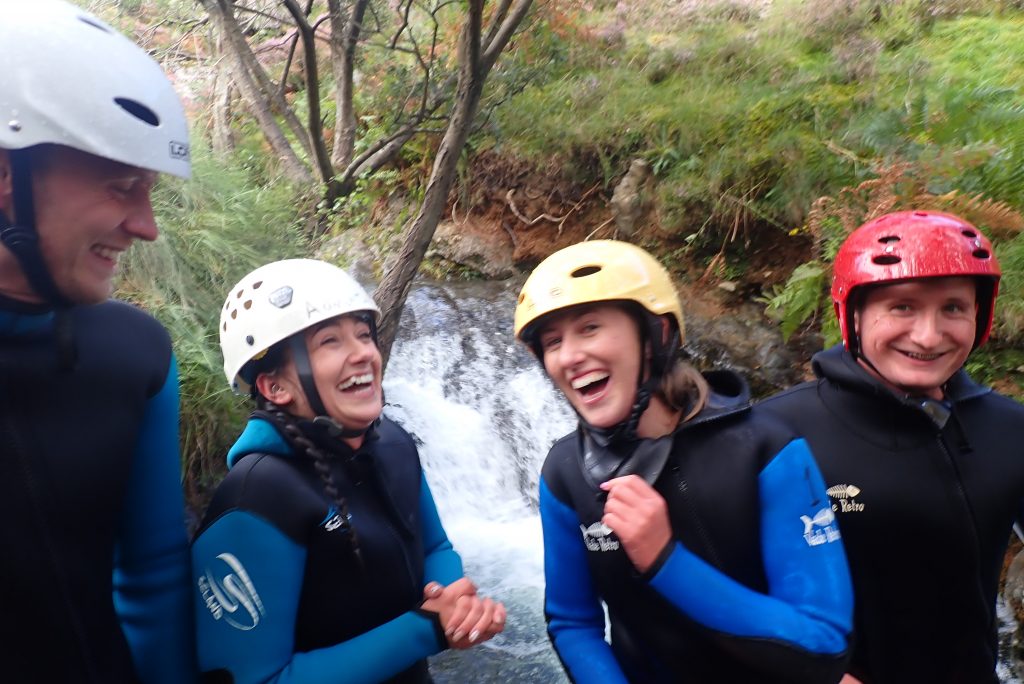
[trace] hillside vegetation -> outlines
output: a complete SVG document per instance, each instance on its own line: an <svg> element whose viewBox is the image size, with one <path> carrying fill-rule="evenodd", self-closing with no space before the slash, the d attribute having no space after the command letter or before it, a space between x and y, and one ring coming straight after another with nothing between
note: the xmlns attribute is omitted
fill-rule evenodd
<svg viewBox="0 0 1024 684"><path fill-rule="evenodd" d="M657 252L682 280L711 289L723 280L739 282L741 297L758 300L780 322L783 332L820 346L835 339L827 293L831 257L845 233L869 217L897 208L928 207L958 212L994 236L1004 275L993 342L970 360L970 371L1004 391L1024 396L1024 124L1024 60L1024 2L989 0L775 0L541 0L489 80L477 131L464 152L459 185L451 199L460 216L501 217L492 227L528 237L491 179L512 175L555 178L571 197L549 213L575 212L561 240L611 236L609 201L633 160L644 159L652 173L639 241ZM196 152L196 177L188 183L165 182L157 198L162 242L133 251L121 283L121 294L155 312L172 331L183 376L183 446L190 485L201 490L220 475L226 445L241 421L244 403L230 396L222 372L215 326L225 291L246 271L267 260L315 253L324 238L363 228L378 246L415 211L406 206L386 221L375 220L388 197L421 198L438 137L426 131L409 142L396 162L333 207L318 206L318 192L284 182L259 130L240 106L231 118L235 152L217 157L209 152L213 109L211 41L201 10L188 0L79 0L148 45L190 90ZM408 68L369 57L359 65L363 129L387 126L382 107L396 99L397 81ZM304 84L298 76L288 79L287 95L304 117ZM335 111L324 87L324 126L331 131ZM445 29L437 49L450 54L455 31ZM540 240L540 249L553 249L554 228ZM313 237L311 223L328 226L327 235ZM538 256L535 252L518 265L528 269ZM269 39L277 35L272 26L259 29Z"/></svg>
<svg viewBox="0 0 1024 684"><path fill-rule="evenodd" d="M596 180L609 189L634 158L646 159L656 179L653 221L659 223L662 255L698 262L704 275L757 279L747 268L756 250L791 240L805 256L781 270L794 273L787 284L762 288L760 296L787 336L825 325L825 343L838 339L827 296L830 260L845 234L865 220L894 209L927 207L955 212L976 223L995 239L1005 275L992 348L972 361L971 370L1005 390L1021 394L1024 381L1024 241L1019 234L1024 222L1024 63L1018 57L1024 34L1024 2L945 2L849 0L675 3L590 1L550 5L520 49L523 64L544 63L543 75L503 106L480 145L548 167L553 163L583 188Z"/></svg>

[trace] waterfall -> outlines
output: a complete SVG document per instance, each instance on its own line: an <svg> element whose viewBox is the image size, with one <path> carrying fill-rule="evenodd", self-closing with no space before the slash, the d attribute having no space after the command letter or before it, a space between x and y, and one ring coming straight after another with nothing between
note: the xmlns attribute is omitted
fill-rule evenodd
<svg viewBox="0 0 1024 684"><path fill-rule="evenodd" d="M482 594L504 601L509 614L504 634L469 651L446 652L430 663L437 684L498 681L566 682L546 636L543 615L543 553L537 498L538 477L543 459L552 442L574 428L575 415L545 377L536 361L513 340L511 323L516 294L506 286L488 283L423 285L411 291L385 376L386 413L416 438L424 468L447 533L464 560L467 575L477 583Z"/></svg>

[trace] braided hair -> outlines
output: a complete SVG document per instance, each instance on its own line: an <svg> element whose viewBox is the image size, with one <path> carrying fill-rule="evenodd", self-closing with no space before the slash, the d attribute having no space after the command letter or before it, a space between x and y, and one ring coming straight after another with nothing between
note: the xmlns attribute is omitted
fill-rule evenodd
<svg viewBox="0 0 1024 684"><path fill-rule="evenodd" d="M260 393L254 381L252 385L252 396L259 410L269 416L274 424L282 431L289 444L302 456L311 457L316 471L321 481L324 492L333 505L341 521L340 532L348 538L350 549L362 571L366 570L356 531L353 525L347 502L339 490L331 469L331 457L321 448L316 445L302 430L297 417L285 411ZM273 372L285 361L287 352L283 344L279 344L270 349L266 355L261 358L257 368L251 369L254 380L259 374Z"/></svg>

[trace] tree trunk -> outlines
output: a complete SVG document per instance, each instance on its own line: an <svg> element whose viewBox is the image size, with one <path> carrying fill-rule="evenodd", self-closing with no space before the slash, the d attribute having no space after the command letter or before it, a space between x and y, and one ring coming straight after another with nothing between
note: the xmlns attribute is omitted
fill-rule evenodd
<svg viewBox="0 0 1024 684"><path fill-rule="evenodd" d="M213 100L211 135L211 142L213 153L217 156L223 158L227 156L234 150L235 144L233 132L230 125L231 117L231 103L234 89L234 85L229 71L223 64L217 64L213 87ZM222 36L218 35L216 40L218 53L222 52Z"/></svg>
<svg viewBox="0 0 1024 684"><path fill-rule="evenodd" d="M328 0L332 31L332 65L336 87L336 121L331 162L335 169L344 169L351 164L354 154L357 125L353 104L354 92L354 71L355 51L362 29L362 25L369 0L352 0L346 20L343 13L340 0Z"/></svg>
<svg viewBox="0 0 1024 684"><path fill-rule="evenodd" d="M297 155L275 119L273 109L275 105L276 92L242 35L231 7L224 4L225 0L200 0L223 39L222 57L227 60L228 66L240 91L273 151L281 160L287 177L296 182L307 185L312 184L314 180L310 170ZM291 112L284 103L284 119L290 123L297 137L308 150L308 135ZM276 103L280 109L283 103Z"/></svg>
<svg viewBox="0 0 1024 684"><path fill-rule="evenodd" d="M483 8L484 0L469 0L469 17L462 34L459 53L460 71L455 101L445 134L440 145L420 210L407 229L404 241L395 264L384 276L374 296L383 313L378 333L379 346L386 366L397 331L400 315L412 283L447 204L447 199L456 174L457 164L478 108L484 84L492 66L531 5L532 0L518 0L512 10L507 12L510 2L504 0L488 33L488 44L481 45Z"/></svg>

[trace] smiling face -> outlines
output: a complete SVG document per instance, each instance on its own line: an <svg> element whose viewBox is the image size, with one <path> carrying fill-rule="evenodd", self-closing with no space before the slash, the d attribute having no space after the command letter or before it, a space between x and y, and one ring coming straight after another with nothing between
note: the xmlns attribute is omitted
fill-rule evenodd
<svg viewBox="0 0 1024 684"><path fill-rule="evenodd" d="M369 323L359 317L344 315L308 328L304 333L315 385L328 416L346 428L361 429L368 427L382 412L381 370L382 358L372 336ZM302 391L297 391L297 397L302 399L307 417L313 417ZM297 387L298 381L294 365L290 363L289 375Z"/></svg>
<svg viewBox="0 0 1024 684"><path fill-rule="evenodd" d="M32 178L37 231L44 260L56 284L65 297L77 303L87 304L102 301L110 295L119 256L136 240L153 241L158 235L149 195L157 177L156 173L61 146L47 146L35 153ZM0 292L23 301L39 301L38 297L29 287L20 269L6 249L0 247ZM9 217L13 215L9 162L6 152L0 149L0 209Z"/></svg>
<svg viewBox="0 0 1024 684"><path fill-rule="evenodd" d="M641 343L637 325L633 318L619 306L605 304L573 307L562 313L556 313L540 328L539 337L544 367L558 388L567 398L584 421L597 428L610 428L627 419L636 397L638 380L641 370Z"/></svg>
<svg viewBox="0 0 1024 684"><path fill-rule="evenodd" d="M863 304L855 314L855 322L860 343L860 353L875 369L868 368L888 385L902 392L939 399L943 397L942 386L966 361L975 341L977 306L975 282L971 278L958 277L914 280L871 288L865 295Z"/></svg>

